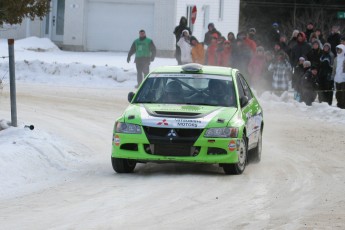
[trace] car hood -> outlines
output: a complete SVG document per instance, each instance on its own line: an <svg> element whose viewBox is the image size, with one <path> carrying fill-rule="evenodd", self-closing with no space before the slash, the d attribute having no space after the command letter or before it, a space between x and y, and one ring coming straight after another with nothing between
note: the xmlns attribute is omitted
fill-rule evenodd
<svg viewBox="0 0 345 230"><path fill-rule="evenodd" d="M212 126L213 127L225 127L231 119L237 112L237 108L231 107L202 106L198 105L184 105L162 104L131 104L126 110L123 116L125 122L153 127L172 128L203 128Z"/></svg>

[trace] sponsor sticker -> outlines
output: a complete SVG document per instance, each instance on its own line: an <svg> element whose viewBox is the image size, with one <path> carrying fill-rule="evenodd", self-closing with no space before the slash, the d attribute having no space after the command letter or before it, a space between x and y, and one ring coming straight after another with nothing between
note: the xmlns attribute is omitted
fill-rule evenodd
<svg viewBox="0 0 345 230"><path fill-rule="evenodd" d="M192 127L197 128L202 122L200 120L192 119L175 119L176 123L177 121L177 126L180 127Z"/></svg>
<svg viewBox="0 0 345 230"><path fill-rule="evenodd" d="M228 147L229 150L231 151L235 151L236 149L236 141L234 140L230 140Z"/></svg>
<svg viewBox="0 0 345 230"><path fill-rule="evenodd" d="M116 146L119 146L120 144L120 137L117 135L115 135L114 138L114 142Z"/></svg>

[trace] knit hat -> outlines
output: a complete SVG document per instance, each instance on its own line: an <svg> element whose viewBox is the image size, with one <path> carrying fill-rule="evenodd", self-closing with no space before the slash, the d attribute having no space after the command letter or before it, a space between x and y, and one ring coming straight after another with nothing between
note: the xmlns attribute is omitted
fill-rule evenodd
<svg viewBox="0 0 345 230"><path fill-rule="evenodd" d="M261 51L264 52L264 48L262 46L258 46L256 49L256 53L257 52Z"/></svg>
<svg viewBox="0 0 345 230"><path fill-rule="evenodd" d="M305 61L303 64L304 67L307 68L305 67L310 67L311 66L311 62L309 61Z"/></svg>
<svg viewBox="0 0 345 230"><path fill-rule="evenodd" d="M255 28L251 28L247 31L250 33L250 32L255 33L256 33L256 29Z"/></svg>
<svg viewBox="0 0 345 230"><path fill-rule="evenodd" d="M304 57L300 57L299 60L300 61L305 61L305 58Z"/></svg>
<svg viewBox="0 0 345 230"><path fill-rule="evenodd" d="M331 44L327 42L324 44L324 47L328 46L330 50L331 48Z"/></svg>

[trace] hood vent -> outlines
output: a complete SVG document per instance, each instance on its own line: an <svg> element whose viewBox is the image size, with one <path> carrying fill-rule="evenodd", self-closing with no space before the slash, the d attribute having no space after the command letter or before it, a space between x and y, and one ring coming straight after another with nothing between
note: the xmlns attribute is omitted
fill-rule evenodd
<svg viewBox="0 0 345 230"><path fill-rule="evenodd" d="M202 114L198 113L194 113L180 112L163 111L155 111L154 113L157 115L165 116L169 116L186 117L198 117Z"/></svg>

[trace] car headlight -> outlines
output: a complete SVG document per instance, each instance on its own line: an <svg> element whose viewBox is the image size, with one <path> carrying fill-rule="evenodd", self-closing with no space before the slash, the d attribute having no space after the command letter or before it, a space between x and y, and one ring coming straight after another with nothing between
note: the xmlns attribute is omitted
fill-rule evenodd
<svg viewBox="0 0 345 230"><path fill-rule="evenodd" d="M137 134L141 134L141 127L139 125L127 123L120 122L116 122L115 127L115 132L120 133Z"/></svg>
<svg viewBox="0 0 345 230"><path fill-rule="evenodd" d="M238 133L239 129L234 127L225 127L223 128L211 128L207 129L204 135L204 137L211 138L236 138L238 137Z"/></svg>

